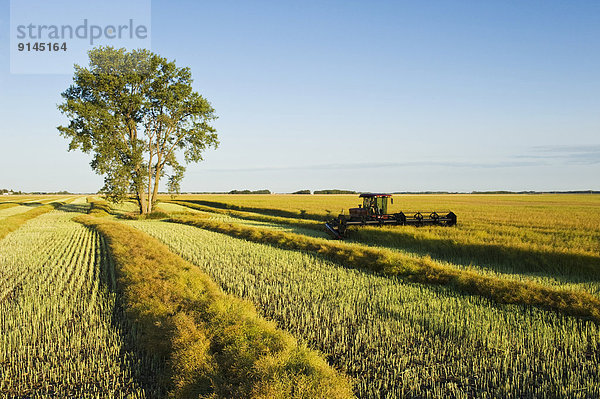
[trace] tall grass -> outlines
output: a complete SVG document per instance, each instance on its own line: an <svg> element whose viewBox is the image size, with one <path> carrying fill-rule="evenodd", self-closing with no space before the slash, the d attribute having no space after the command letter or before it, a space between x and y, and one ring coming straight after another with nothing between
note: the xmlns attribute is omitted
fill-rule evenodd
<svg viewBox="0 0 600 399"><path fill-rule="evenodd" d="M462 291L487 297L499 303L516 303L536 306L550 310L554 310L600 322L600 299L586 292L571 292L530 282L498 278L481 274L468 270L463 270L439 264L426 257L416 258L385 249L359 246L296 234L221 222L192 215L173 216L169 221L176 223L181 223L246 239L251 241L272 244L282 248L315 252L346 265L370 270L416 282L452 286Z"/></svg>
<svg viewBox="0 0 600 399"><path fill-rule="evenodd" d="M172 253L168 248L146 234L117 222L82 215L78 221L97 230L107 238L112 253L117 263L117 276L128 315L146 336L138 344L170 358L170 375L173 385L171 395L184 398L201 396L206 397L269 398L347 398L353 396L348 380L330 368L318 354L297 343L292 336L277 329L274 324L260 318L251 304L222 293L206 274Z"/></svg>

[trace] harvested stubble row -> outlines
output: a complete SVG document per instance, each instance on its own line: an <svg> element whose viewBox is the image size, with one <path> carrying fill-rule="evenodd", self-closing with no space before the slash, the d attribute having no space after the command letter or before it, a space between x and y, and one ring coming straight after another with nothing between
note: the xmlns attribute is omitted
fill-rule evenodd
<svg viewBox="0 0 600 399"><path fill-rule="evenodd" d="M362 398L398 398L407 397L430 398L590 398L600 396L600 331L595 323L528 306L496 304L482 296L462 294L448 287L408 283L400 279L341 266L311 252L285 250L181 224L177 225L157 221L129 223L168 244L173 250L206 272L228 292L255 302L265 316L328 355L328 360L356 378L356 394Z"/></svg>
<svg viewBox="0 0 600 399"><path fill-rule="evenodd" d="M0 243L0 365L0 397L19 398L75 397L80 398L140 398L161 396L160 391L140 385L140 376L151 375L152 358L144 359L127 349L127 340L134 341L136 336L127 337L126 326L119 310L114 289L114 272L102 238L96 233L72 221L73 213L55 210L38 216L4 238Z"/></svg>
<svg viewBox="0 0 600 399"><path fill-rule="evenodd" d="M187 201L172 200L170 201L164 201L164 203L170 203L205 212L220 214L234 217L270 223L274 223L292 225L301 228L323 231L323 222L318 222L318 221L294 218L266 215L258 213L228 209L224 209L216 207L211 207Z"/></svg>
<svg viewBox="0 0 600 399"><path fill-rule="evenodd" d="M261 227L290 232L316 237L327 238L329 237L323 228L323 224L309 221L297 220L271 216L259 215L251 213L226 210L222 210L215 208L203 209L203 206L193 204L185 205L182 203L177 204L173 202L162 202L156 207L167 214L164 217L171 215L194 214L197 216L204 217L223 222L241 224L252 227Z"/></svg>
<svg viewBox="0 0 600 399"><path fill-rule="evenodd" d="M586 292L562 290L558 288L546 286L532 282L498 278L439 264L426 257L416 258L386 249L366 247L267 229L250 227L210 220L205 217L193 215L180 215L169 218L170 222L186 224L257 242L273 244L282 248L315 252L347 265L366 269L416 282L451 286L462 291L487 297L499 303L513 303L536 306L546 309L559 311L565 314L585 318L600 323L600 299Z"/></svg>
<svg viewBox="0 0 600 399"><path fill-rule="evenodd" d="M19 214L27 212L33 209L33 208L37 206L38 205L32 206L26 206L18 204L4 204L7 205L13 205L4 207L0 206L0 221L8 217Z"/></svg>
<svg viewBox="0 0 600 399"><path fill-rule="evenodd" d="M214 395L218 397L253 398L348 398L353 396L349 379L335 371L315 352L301 345L289 334L277 329L274 324L259 317L251 304L225 294L201 271L170 251L166 246L144 233L118 222L82 215L78 221L97 230L106 237L117 265L117 275L127 313L139 330L146 332L144 337L137 344L170 358L170 378L173 382L172 396L183 398Z"/></svg>

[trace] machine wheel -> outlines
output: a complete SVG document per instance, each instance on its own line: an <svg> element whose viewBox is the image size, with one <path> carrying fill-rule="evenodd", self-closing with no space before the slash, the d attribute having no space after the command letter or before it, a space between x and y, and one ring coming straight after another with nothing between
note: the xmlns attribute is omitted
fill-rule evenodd
<svg viewBox="0 0 600 399"><path fill-rule="evenodd" d="M396 214L395 213L395 218L397 222L397 224L401 225L405 225L406 223L406 215L405 217L404 213L401 212Z"/></svg>
<svg viewBox="0 0 600 399"><path fill-rule="evenodd" d="M338 227L339 234L343 237L345 236L346 229L347 227L345 221L346 220L342 220Z"/></svg>
<svg viewBox="0 0 600 399"><path fill-rule="evenodd" d="M417 212L414 216L415 220L417 221L417 225L422 225L423 217L423 215L419 212Z"/></svg>
<svg viewBox="0 0 600 399"><path fill-rule="evenodd" d="M445 216L450 220L445 224L448 226L453 226L457 224L457 217L452 211Z"/></svg>

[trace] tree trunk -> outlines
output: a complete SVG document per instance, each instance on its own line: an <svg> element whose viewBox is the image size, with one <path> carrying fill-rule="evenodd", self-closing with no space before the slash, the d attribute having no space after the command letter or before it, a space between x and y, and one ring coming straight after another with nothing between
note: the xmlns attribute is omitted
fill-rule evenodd
<svg viewBox="0 0 600 399"><path fill-rule="evenodd" d="M151 213L152 211L154 201L152 200L151 195L152 177L150 174L148 182L147 197L147 208L146 213ZM156 176L155 179L156 181Z"/></svg>
<svg viewBox="0 0 600 399"><path fill-rule="evenodd" d="M158 190L159 188L159 182L161 170L161 168L157 168L156 173L152 195L151 200L151 205L152 207L156 203Z"/></svg>
<svg viewBox="0 0 600 399"><path fill-rule="evenodd" d="M137 195L137 199L139 208L140 210L140 214L147 214L147 202L145 198L145 195L143 187L138 187L136 195Z"/></svg>
<svg viewBox="0 0 600 399"><path fill-rule="evenodd" d="M144 187L143 180L138 177L140 168L136 166L136 172L134 175L134 183L136 191L137 200L140 210L140 214L147 214L147 201L145 197L145 191Z"/></svg>
<svg viewBox="0 0 600 399"><path fill-rule="evenodd" d="M148 175L147 198L147 212L148 214L152 212L153 205L154 203L151 196L152 181L153 177L152 172L152 163L153 155L151 150L150 155L150 157L148 161ZM156 180L157 176L154 176L155 181Z"/></svg>

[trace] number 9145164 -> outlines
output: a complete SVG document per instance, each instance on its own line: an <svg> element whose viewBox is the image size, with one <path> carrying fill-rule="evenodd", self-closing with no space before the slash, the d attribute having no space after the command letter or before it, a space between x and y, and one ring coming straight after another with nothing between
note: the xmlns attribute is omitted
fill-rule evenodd
<svg viewBox="0 0 600 399"><path fill-rule="evenodd" d="M56 52L61 51L67 51L67 46L66 42L61 43L57 42L35 42L31 43L27 42L25 43L18 43L17 47L19 51L36 51L40 52L47 51L52 52L52 51Z"/></svg>

